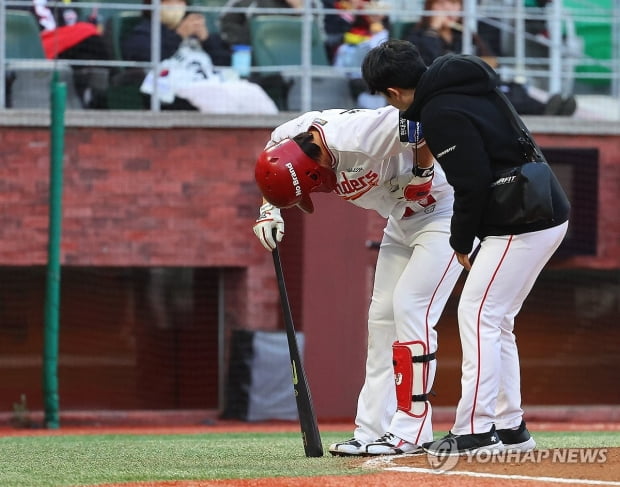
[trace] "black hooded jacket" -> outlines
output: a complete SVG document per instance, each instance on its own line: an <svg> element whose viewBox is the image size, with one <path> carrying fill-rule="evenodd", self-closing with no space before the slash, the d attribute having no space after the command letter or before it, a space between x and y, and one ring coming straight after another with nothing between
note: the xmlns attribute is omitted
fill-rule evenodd
<svg viewBox="0 0 620 487"><path fill-rule="evenodd" d="M426 141L432 153L445 172L449 183L453 186L455 194L454 211L451 223L451 247L460 253L471 253L475 237L483 238L490 235L518 234L541 230L561 224L568 219L569 207L562 203L563 199L560 195L553 195L554 213L553 220L518 226L490 226L483 223L482 218L485 210L494 173L525 163L517 138L517 134L495 90L499 80L497 75L492 68L475 56L449 54L437 58L424 73L417 84L413 103L402 115L409 120L420 121L423 127Z"/></svg>

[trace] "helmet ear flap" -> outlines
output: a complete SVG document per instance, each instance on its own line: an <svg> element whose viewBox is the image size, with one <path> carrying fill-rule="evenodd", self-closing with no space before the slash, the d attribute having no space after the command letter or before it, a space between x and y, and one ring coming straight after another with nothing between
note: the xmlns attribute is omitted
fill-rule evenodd
<svg viewBox="0 0 620 487"><path fill-rule="evenodd" d="M306 175L309 178L316 183L317 186L321 183L322 179L320 172L315 168L311 168L307 170Z"/></svg>

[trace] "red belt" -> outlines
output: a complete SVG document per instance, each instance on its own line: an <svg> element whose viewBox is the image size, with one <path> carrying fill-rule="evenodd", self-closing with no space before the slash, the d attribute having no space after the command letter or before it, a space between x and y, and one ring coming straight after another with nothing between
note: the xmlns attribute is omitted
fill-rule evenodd
<svg viewBox="0 0 620 487"><path fill-rule="evenodd" d="M414 215L415 213L415 212L412 208L408 207L405 210L404 214L403 214L402 218L406 218Z"/></svg>

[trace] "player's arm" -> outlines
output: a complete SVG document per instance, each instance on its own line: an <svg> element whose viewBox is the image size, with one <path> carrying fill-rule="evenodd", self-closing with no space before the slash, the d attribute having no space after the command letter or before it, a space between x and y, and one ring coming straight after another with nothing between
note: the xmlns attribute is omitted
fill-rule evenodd
<svg viewBox="0 0 620 487"><path fill-rule="evenodd" d="M409 201L417 201L426 198L430 192L434 175L434 164L435 160L430 150L423 137L421 125L416 123L415 135L409 135L414 164L411 173L405 174L393 179L390 183L395 188L394 191L398 191L398 197L403 198Z"/></svg>
<svg viewBox="0 0 620 487"><path fill-rule="evenodd" d="M412 172L413 176L403 191L404 199L412 201L416 201L424 198L428 196L430 192L434 175L434 159L427 145L425 144L421 147L417 146L413 148L415 154L414 159L415 163Z"/></svg>

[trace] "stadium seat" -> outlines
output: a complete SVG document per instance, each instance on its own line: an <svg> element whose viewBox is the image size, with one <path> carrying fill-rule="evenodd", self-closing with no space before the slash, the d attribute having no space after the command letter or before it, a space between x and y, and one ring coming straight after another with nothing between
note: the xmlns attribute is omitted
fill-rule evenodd
<svg viewBox="0 0 620 487"><path fill-rule="evenodd" d="M398 21L391 22L390 29L390 38L395 39L401 39L409 33L409 32L416 23L412 21Z"/></svg>
<svg viewBox="0 0 620 487"><path fill-rule="evenodd" d="M253 51L253 65L258 66L279 66L292 65L297 66L301 64L302 31L303 20L300 16L288 15L259 15L251 18L250 23L251 40ZM313 21L312 28L312 65L329 65L325 46L320 34L317 23Z"/></svg>
<svg viewBox="0 0 620 487"><path fill-rule="evenodd" d="M44 52L40 36L40 30L35 17L29 11L11 10L6 10L6 55L7 59L45 59Z"/></svg>
<svg viewBox="0 0 620 487"><path fill-rule="evenodd" d="M59 80L66 83L67 89L66 107L74 109L82 108L82 104L77 95L75 88L72 69L68 66L55 66L51 64L47 64L40 35L40 31L36 18L29 11L13 10L8 9L6 13L6 57L10 60L37 60L40 64L25 67L8 65L6 82L7 108L48 108L50 104L50 87L54 70L59 76Z"/></svg>
<svg viewBox="0 0 620 487"><path fill-rule="evenodd" d="M293 15L261 15L250 18L250 29L252 48L252 62L254 66L261 67L284 66L300 66L302 62L302 29L304 18ZM351 108L353 102L348 86L348 80L343 77L312 77L312 109L343 108ZM320 33L317 22L313 22L312 27L311 58L313 66L329 66L326 48ZM286 110L297 111L302 109L301 85L299 76L291 77L284 72L284 76L290 78L291 86L288 91L286 103L275 100L279 107L284 105Z"/></svg>
<svg viewBox="0 0 620 487"><path fill-rule="evenodd" d="M109 14L105 22L103 37L110 53L113 59L118 60L122 60L121 43L122 38L130 32L138 23L142 18L142 12L135 10L128 10L124 11L119 11Z"/></svg>
<svg viewBox="0 0 620 487"><path fill-rule="evenodd" d="M145 109L144 101L139 89L144 76L144 70L140 68L121 68L113 75L107 95L108 107L112 109ZM135 10L110 12L105 22L104 31L104 40L113 59L122 61L121 41L138 23L142 18L142 12Z"/></svg>

